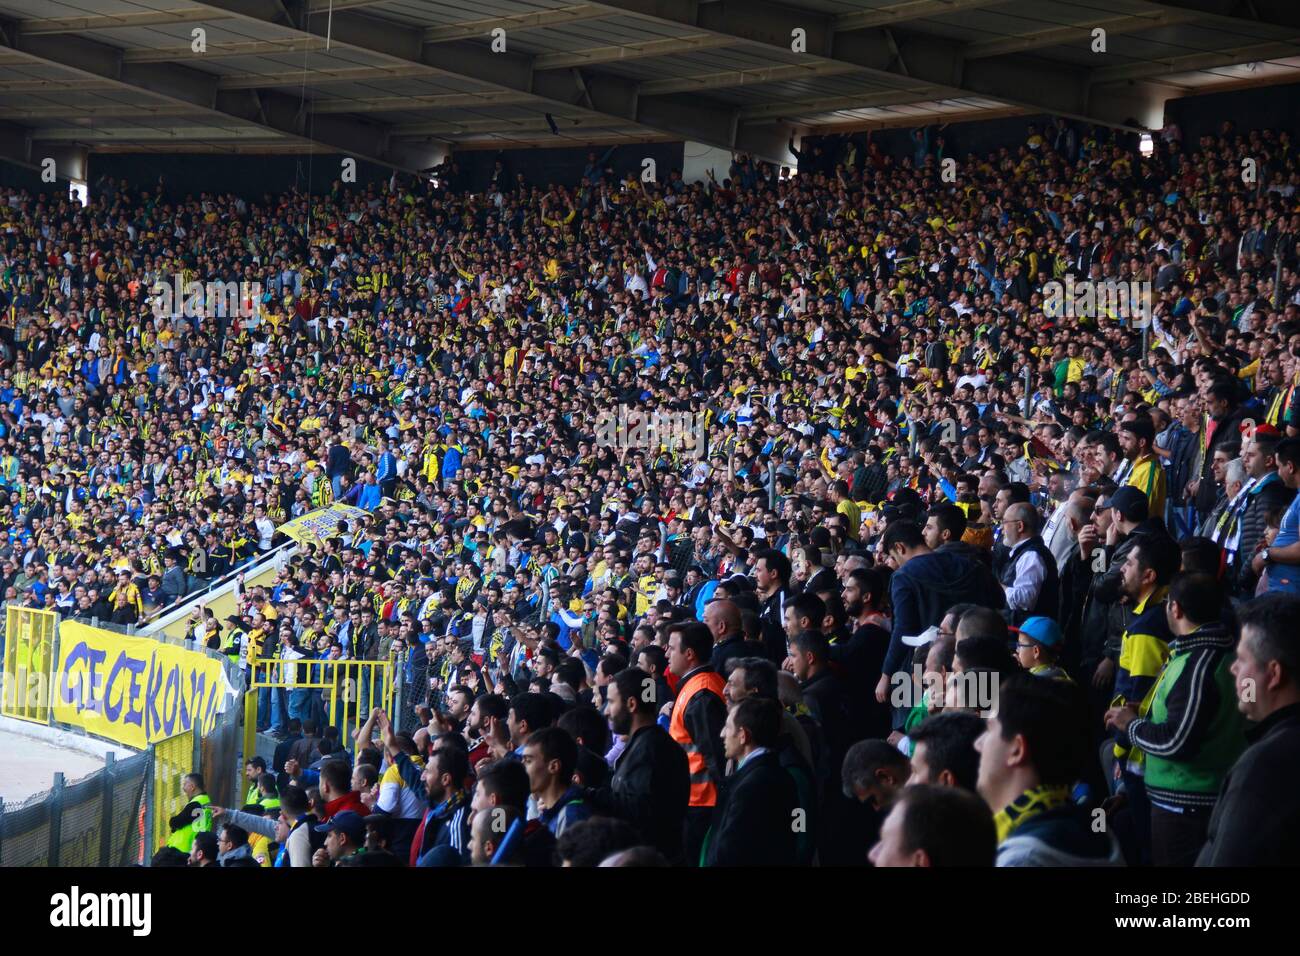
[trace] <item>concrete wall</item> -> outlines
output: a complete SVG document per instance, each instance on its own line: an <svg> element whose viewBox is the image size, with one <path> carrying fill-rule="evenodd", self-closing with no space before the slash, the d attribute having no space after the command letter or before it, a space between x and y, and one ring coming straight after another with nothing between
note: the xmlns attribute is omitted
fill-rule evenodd
<svg viewBox="0 0 1300 956"><path fill-rule="evenodd" d="M683 177L686 183L707 182L707 172L711 169L720 184L726 177L732 161L731 151L689 141L684 144Z"/></svg>

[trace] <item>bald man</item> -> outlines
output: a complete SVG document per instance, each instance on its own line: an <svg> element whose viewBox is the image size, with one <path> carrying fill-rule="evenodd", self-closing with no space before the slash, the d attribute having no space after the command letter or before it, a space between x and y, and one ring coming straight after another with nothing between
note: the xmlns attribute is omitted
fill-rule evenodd
<svg viewBox="0 0 1300 956"><path fill-rule="evenodd" d="M471 822L470 848L472 865L481 866L490 864L510 827L520 816L519 809L508 805L500 805L492 808L477 811Z"/></svg>
<svg viewBox="0 0 1300 956"><path fill-rule="evenodd" d="M999 577L1006 596L1008 620L1016 626L1030 616L1043 616L1055 620L1060 616L1059 579L1055 557L1046 546L1038 532L1038 515L1028 503L1015 503L1008 506L1002 515L1002 543L1009 548L1008 557Z"/></svg>
<svg viewBox="0 0 1300 956"><path fill-rule="evenodd" d="M1056 508L1042 531L1044 542L1055 558L1058 574L1063 572L1070 559L1077 550L1077 531L1090 519L1096 500L1080 491L1076 490Z"/></svg>
<svg viewBox="0 0 1300 956"><path fill-rule="evenodd" d="M714 637L714 645L711 663L716 673L725 674L727 661L734 658L765 656L763 645L745 640L740 608L730 599L718 599L709 602L704 609L703 622Z"/></svg>

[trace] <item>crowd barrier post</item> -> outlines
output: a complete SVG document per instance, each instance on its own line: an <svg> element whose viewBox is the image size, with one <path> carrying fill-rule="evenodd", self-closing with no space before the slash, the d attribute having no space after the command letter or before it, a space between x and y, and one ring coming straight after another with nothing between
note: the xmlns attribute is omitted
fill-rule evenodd
<svg viewBox="0 0 1300 956"><path fill-rule="evenodd" d="M116 786L116 754L110 751L105 754L105 763L101 777L103 788L101 815L101 840L99 865L104 868L114 865L112 861L113 853L112 845L113 825L113 805Z"/></svg>
<svg viewBox="0 0 1300 956"><path fill-rule="evenodd" d="M139 845L136 863L141 866L145 866L150 858L148 843L149 825L152 802L149 798L149 784L152 778L152 751L146 751L148 760L146 766L142 798L139 803L139 808L136 823Z"/></svg>
<svg viewBox="0 0 1300 956"><path fill-rule="evenodd" d="M244 761L247 762L256 752L257 712L258 691L256 685L256 665L253 669L253 680L244 697L244 723L242 752Z"/></svg>
<svg viewBox="0 0 1300 956"><path fill-rule="evenodd" d="M140 828L141 860L142 865L151 866L153 856L158 848L151 845L156 828L156 812L154 795L157 758L154 745L149 745L146 750L148 761L145 773L143 808L143 815L139 823Z"/></svg>
<svg viewBox="0 0 1300 956"><path fill-rule="evenodd" d="M404 668L398 667L392 677L393 687L392 699L393 705L391 717L394 722L395 729L399 730L403 729L402 719L405 691Z"/></svg>
<svg viewBox="0 0 1300 956"><path fill-rule="evenodd" d="M57 868L60 864L62 819L64 790L66 785L64 772L55 772L49 798L48 851L48 866Z"/></svg>

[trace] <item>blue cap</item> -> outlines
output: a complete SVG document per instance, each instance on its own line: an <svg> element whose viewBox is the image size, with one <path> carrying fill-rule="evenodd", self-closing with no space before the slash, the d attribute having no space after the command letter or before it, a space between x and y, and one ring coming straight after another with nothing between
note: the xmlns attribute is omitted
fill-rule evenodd
<svg viewBox="0 0 1300 956"><path fill-rule="evenodd" d="M351 843L356 844L363 843L365 836L365 829L364 818L359 814L353 811L340 811L325 822L314 827L316 832L325 833L341 831L347 835Z"/></svg>
<svg viewBox="0 0 1300 956"><path fill-rule="evenodd" d="M1017 629L1019 633L1047 647L1056 647L1062 643L1062 633L1058 624L1049 618L1041 616L1035 616L1026 619Z"/></svg>

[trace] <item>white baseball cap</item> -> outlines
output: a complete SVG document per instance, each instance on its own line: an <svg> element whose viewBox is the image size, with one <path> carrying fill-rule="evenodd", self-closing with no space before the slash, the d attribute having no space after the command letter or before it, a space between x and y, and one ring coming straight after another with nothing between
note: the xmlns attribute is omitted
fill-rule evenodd
<svg viewBox="0 0 1300 956"><path fill-rule="evenodd" d="M918 647L927 645L936 641L939 635L939 630L938 626L931 626L919 634L912 636L903 636L901 639L903 644L913 647Z"/></svg>

